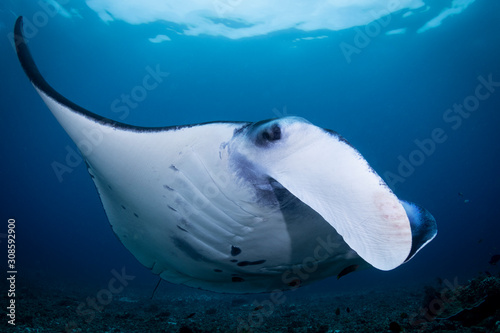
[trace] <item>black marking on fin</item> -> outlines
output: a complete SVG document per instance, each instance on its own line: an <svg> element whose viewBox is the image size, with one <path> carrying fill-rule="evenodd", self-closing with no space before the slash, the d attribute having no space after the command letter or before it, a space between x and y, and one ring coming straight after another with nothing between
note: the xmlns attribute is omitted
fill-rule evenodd
<svg viewBox="0 0 500 333"><path fill-rule="evenodd" d="M257 261L252 261L254 262L248 261L242 261L237 264L237 266L245 266L254 265L258 265L262 264L266 262L266 260L259 260Z"/></svg>
<svg viewBox="0 0 500 333"><path fill-rule="evenodd" d="M246 281L242 278L237 276L233 276L232 278L232 282L243 282Z"/></svg>
<svg viewBox="0 0 500 333"><path fill-rule="evenodd" d="M233 135L235 136L241 133L247 128L253 124L251 123L247 123L241 127L234 130Z"/></svg>
<svg viewBox="0 0 500 333"><path fill-rule="evenodd" d="M270 118L268 119L262 120L255 122L251 124L250 125L254 128L261 126L268 123L276 120L280 118Z"/></svg>
<svg viewBox="0 0 500 333"><path fill-rule="evenodd" d="M196 250L191 244L184 240L180 238L176 237L172 237L175 246L186 254L187 256L196 261L207 261L205 257Z"/></svg>
<svg viewBox="0 0 500 333"><path fill-rule="evenodd" d="M351 144L350 142L337 132L333 130L327 129L322 129L326 132L332 136L336 138L340 141L345 143L350 146L354 148Z"/></svg>
<svg viewBox="0 0 500 333"><path fill-rule="evenodd" d="M348 266L343 269L337 276L337 279L340 279L341 277L353 272L360 266L358 265L355 264Z"/></svg>
<svg viewBox="0 0 500 333"><path fill-rule="evenodd" d="M436 221L429 211L417 204L408 202L401 201L409 219L412 236L412 246L409 254L405 262L409 261L415 254L436 236L437 232L437 226ZM413 209L408 210L411 206Z"/></svg>
<svg viewBox="0 0 500 333"><path fill-rule="evenodd" d="M236 256L240 254L242 251L239 247L233 246L231 246L231 254L232 256Z"/></svg>

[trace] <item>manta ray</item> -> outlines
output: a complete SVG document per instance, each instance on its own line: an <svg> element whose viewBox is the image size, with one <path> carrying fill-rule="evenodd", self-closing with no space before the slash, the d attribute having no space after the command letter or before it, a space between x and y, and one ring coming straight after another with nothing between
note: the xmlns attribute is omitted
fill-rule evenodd
<svg viewBox="0 0 500 333"><path fill-rule="evenodd" d="M169 282L223 293L251 293L293 289L330 276L342 276L359 269L371 267L381 270L391 270L406 262L435 237L437 232L436 221L428 211L418 205L399 199L354 147L336 132L315 126L303 118L289 117L253 122L235 122L225 121L166 127L142 127L121 123L98 115L68 100L48 84L36 66L23 36L22 17L18 17L15 27L15 42L19 61L33 86L61 125L79 148L96 187L113 232L125 247L147 268Z"/></svg>

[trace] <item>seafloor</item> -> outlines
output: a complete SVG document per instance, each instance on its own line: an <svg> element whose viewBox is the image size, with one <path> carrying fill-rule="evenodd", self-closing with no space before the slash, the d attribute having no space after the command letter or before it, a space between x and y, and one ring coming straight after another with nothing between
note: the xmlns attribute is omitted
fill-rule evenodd
<svg viewBox="0 0 500 333"><path fill-rule="evenodd" d="M500 332L500 277L483 275L461 284L451 281L439 279L431 285L396 287L392 290L375 290L344 293L313 293L309 294L288 292L283 294L238 295L187 293L157 293L152 300L149 295L128 290L114 296L105 289L95 297L88 297L89 291L82 288L74 290L44 287L20 287L16 296L16 326L8 325L6 320L2 320L0 331L4 332L343 332Z"/></svg>

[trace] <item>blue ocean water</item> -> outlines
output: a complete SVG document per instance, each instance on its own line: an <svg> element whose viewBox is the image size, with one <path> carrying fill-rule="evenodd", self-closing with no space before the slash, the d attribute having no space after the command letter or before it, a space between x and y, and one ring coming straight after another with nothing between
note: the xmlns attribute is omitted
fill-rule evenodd
<svg viewBox="0 0 500 333"><path fill-rule="evenodd" d="M97 290L109 281L112 269L125 271L135 276L132 287L151 293L158 280L124 248L113 234L84 163L75 162L68 173L58 176L53 167L55 161L68 165L68 155L78 150L36 93L19 65L10 37L16 17L21 14L35 25L28 44L40 70L50 84L70 100L100 115L126 123L144 126L168 126L220 120L251 121L293 115L304 117L316 125L338 131L357 148L400 198L419 203L433 213L438 223L439 235L411 261L388 273L372 269L354 273L339 280L334 277L307 287L307 291L341 291L425 283L438 278L464 282L482 272L498 273L498 268L488 263L492 256L499 253L500 217L500 157L498 153L500 116L500 2L479 0L470 4L463 12L449 17L439 26L424 32L417 30L452 2L442 1L416 17L406 19L396 16L377 33L367 32L365 25L334 31L326 29L307 31L288 29L251 37L235 39L219 36L182 34L183 25L161 21L135 25L121 20L105 22L83 2L64 6L75 9L71 18L58 14L45 21L37 21L37 13L44 10L37 2L6 2L0 6L0 63L2 78L0 82L2 150L2 209L1 248L6 262L7 219L16 220L16 262L18 275L26 287L43 281L56 283L63 291L83 285ZM155 88L127 103L122 94L130 95L148 73L157 69L169 74ZM164 295L183 287L163 283L161 291ZM157 43L148 40L165 32L171 40ZM408 28L403 34L385 34L402 26ZM186 293L198 294L203 292L185 288Z"/></svg>

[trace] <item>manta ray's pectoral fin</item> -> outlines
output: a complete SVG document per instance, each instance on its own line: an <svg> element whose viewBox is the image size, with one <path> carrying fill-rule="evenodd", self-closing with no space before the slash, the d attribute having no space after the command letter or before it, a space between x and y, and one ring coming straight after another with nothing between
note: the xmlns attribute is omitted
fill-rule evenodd
<svg viewBox="0 0 500 333"><path fill-rule="evenodd" d="M84 157L95 151L102 138L118 130L136 131L159 130L159 129L144 128L125 124L100 116L74 103L62 95L51 86L43 77L36 65L27 44L23 31L23 18L21 15L16 22L14 30L14 37L17 54L21 65L34 87L53 114L62 126L77 145Z"/></svg>
<svg viewBox="0 0 500 333"><path fill-rule="evenodd" d="M246 157L252 163L259 165L260 170L279 183L301 201L317 212L342 236L344 240L357 254L374 267L383 270L390 270L402 264L410 253L412 242L410 223L405 211L399 200L359 153L336 133L319 128L300 118L286 118L256 123L247 129L246 137L251 138L252 146L242 140L238 149L245 151Z"/></svg>
<svg viewBox="0 0 500 333"><path fill-rule="evenodd" d="M410 253L405 261L406 262L415 256L415 254L431 241L437 234L437 225L433 216L424 208L416 204L400 200L406 212L409 219L412 232L412 247Z"/></svg>

